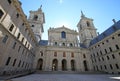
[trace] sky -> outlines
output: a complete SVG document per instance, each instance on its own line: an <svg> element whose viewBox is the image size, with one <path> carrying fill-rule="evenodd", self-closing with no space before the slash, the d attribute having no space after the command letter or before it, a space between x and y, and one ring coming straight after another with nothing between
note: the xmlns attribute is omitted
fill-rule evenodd
<svg viewBox="0 0 120 81"><path fill-rule="evenodd" d="M68 28L75 30L77 30L77 25L81 17L81 10L82 10L86 17L91 18L94 20L93 22L96 28L97 28L97 32L101 33L111 26L113 23L112 19L115 19L116 21L120 20L120 0L20 0L22 3L22 8L25 14L29 17L29 12L30 10L35 11L39 9L42 4L42 11L44 12L45 16L44 32L42 36L42 40L47 40L48 38L48 29L51 27L57 28L58 27L62 27L63 25Z"/></svg>

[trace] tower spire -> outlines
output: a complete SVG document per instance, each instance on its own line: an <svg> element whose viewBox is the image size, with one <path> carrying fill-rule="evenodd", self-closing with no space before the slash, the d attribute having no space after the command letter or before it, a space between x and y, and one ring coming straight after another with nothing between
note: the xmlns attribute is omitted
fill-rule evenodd
<svg viewBox="0 0 120 81"><path fill-rule="evenodd" d="M40 10L41 12L42 8L42 4L38 10Z"/></svg>
<svg viewBox="0 0 120 81"><path fill-rule="evenodd" d="M81 17L85 17L85 16L82 11L81 9Z"/></svg>

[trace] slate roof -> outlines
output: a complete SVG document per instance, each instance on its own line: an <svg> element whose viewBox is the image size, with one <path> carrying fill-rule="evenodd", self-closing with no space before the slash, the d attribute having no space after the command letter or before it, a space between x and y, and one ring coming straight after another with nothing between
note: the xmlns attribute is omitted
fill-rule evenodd
<svg viewBox="0 0 120 81"><path fill-rule="evenodd" d="M109 36L115 32L120 29L120 20L114 24L105 31L99 35L90 42L90 46L94 45L95 44L100 41Z"/></svg>
<svg viewBox="0 0 120 81"><path fill-rule="evenodd" d="M85 48L87 48L84 44L80 43L80 45L79 43L80 47Z"/></svg>
<svg viewBox="0 0 120 81"><path fill-rule="evenodd" d="M48 40L40 40L39 45L42 46L47 46L48 44ZM80 47L85 48L87 48L85 45L80 43L80 45L79 43Z"/></svg>
<svg viewBox="0 0 120 81"><path fill-rule="evenodd" d="M40 40L39 45L43 46L47 46L48 44L48 40Z"/></svg>

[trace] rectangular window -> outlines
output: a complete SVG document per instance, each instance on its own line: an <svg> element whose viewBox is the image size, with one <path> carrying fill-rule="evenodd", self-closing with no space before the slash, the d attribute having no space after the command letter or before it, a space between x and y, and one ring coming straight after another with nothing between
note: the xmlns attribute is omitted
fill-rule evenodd
<svg viewBox="0 0 120 81"><path fill-rule="evenodd" d="M120 53L119 51L119 55L120 57Z"/></svg>
<svg viewBox="0 0 120 81"><path fill-rule="evenodd" d="M18 40L20 37L20 33L18 33L17 38Z"/></svg>
<svg viewBox="0 0 120 81"><path fill-rule="evenodd" d="M7 62L6 60L6 65L9 65L11 58L12 57L8 57Z"/></svg>
<svg viewBox="0 0 120 81"><path fill-rule="evenodd" d="M72 51L71 56L72 57L74 57L74 53Z"/></svg>
<svg viewBox="0 0 120 81"><path fill-rule="evenodd" d="M97 56L99 56L99 53L97 51Z"/></svg>
<svg viewBox="0 0 120 81"><path fill-rule="evenodd" d="M109 41L110 40L106 40L107 44Z"/></svg>
<svg viewBox="0 0 120 81"><path fill-rule="evenodd" d="M112 48L110 46L109 48L110 52L112 52Z"/></svg>
<svg viewBox="0 0 120 81"><path fill-rule="evenodd" d="M109 60L109 56L107 56L107 60Z"/></svg>
<svg viewBox="0 0 120 81"><path fill-rule="evenodd" d="M20 67L21 63L21 61L19 61L18 67Z"/></svg>
<svg viewBox="0 0 120 81"><path fill-rule="evenodd" d="M16 17L19 18L19 14L17 12Z"/></svg>
<svg viewBox="0 0 120 81"><path fill-rule="evenodd" d="M24 41L24 37L23 37L21 42L23 43Z"/></svg>
<svg viewBox="0 0 120 81"><path fill-rule="evenodd" d="M16 60L17 59L14 59L13 66L15 66Z"/></svg>
<svg viewBox="0 0 120 81"><path fill-rule="evenodd" d="M104 68L107 69L106 65L104 65Z"/></svg>
<svg viewBox="0 0 120 81"><path fill-rule="evenodd" d="M61 36L62 38L66 38L66 32L62 31L61 34Z"/></svg>
<svg viewBox="0 0 120 81"><path fill-rule="evenodd" d="M102 51L100 51L101 56L102 55Z"/></svg>
<svg viewBox="0 0 120 81"><path fill-rule="evenodd" d="M105 53L107 53L107 50L105 48Z"/></svg>
<svg viewBox="0 0 120 81"><path fill-rule="evenodd" d="M120 37L120 34L118 34L118 37Z"/></svg>
<svg viewBox="0 0 120 81"><path fill-rule="evenodd" d="M66 57L66 53L64 51L63 53L63 57Z"/></svg>
<svg viewBox="0 0 120 81"><path fill-rule="evenodd" d="M4 14L2 10L0 8L0 20Z"/></svg>
<svg viewBox="0 0 120 81"><path fill-rule="evenodd" d="M24 62L23 61L22 68L24 66Z"/></svg>
<svg viewBox="0 0 120 81"><path fill-rule="evenodd" d="M26 40L25 47L27 45L27 41Z"/></svg>
<svg viewBox="0 0 120 81"><path fill-rule="evenodd" d="M104 45L104 41L102 44Z"/></svg>
<svg viewBox="0 0 120 81"><path fill-rule="evenodd" d="M21 46L19 46L18 51L19 52L21 48Z"/></svg>
<svg viewBox="0 0 120 81"><path fill-rule="evenodd" d="M112 65L110 63L110 68L113 69Z"/></svg>
<svg viewBox="0 0 120 81"><path fill-rule="evenodd" d="M8 39L8 35L5 35L5 36L2 41L4 43L6 43Z"/></svg>
<svg viewBox="0 0 120 81"><path fill-rule="evenodd" d="M11 31L14 29L14 25L12 24L9 29L9 31L13 32Z"/></svg>
<svg viewBox="0 0 120 81"><path fill-rule="evenodd" d="M117 50L119 49L119 46L117 45L115 45Z"/></svg>
<svg viewBox="0 0 120 81"><path fill-rule="evenodd" d="M112 53L112 58L115 59L115 57Z"/></svg>
<svg viewBox="0 0 120 81"><path fill-rule="evenodd" d="M102 61L104 61L104 57L102 57Z"/></svg>
<svg viewBox="0 0 120 81"><path fill-rule="evenodd" d="M115 64L116 68L119 69L119 68L118 64Z"/></svg>
<svg viewBox="0 0 120 81"><path fill-rule="evenodd" d="M101 71L102 69L102 65L100 65Z"/></svg>
<svg viewBox="0 0 120 81"><path fill-rule="evenodd" d="M14 43L12 48L15 49L17 43L16 42Z"/></svg>
<svg viewBox="0 0 120 81"><path fill-rule="evenodd" d="M8 0L8 3L11 4L13 2L10 0Z"/></svg>
<svg viewBox="0 0 120 81"><path fill-rule="evenodd" d="M113 36L112 39L115 39Z"/></svg>
<svg viewBox="0 0 120 81"><path fill-rule="evenodd" d="M57 52L54 52L54 57L57 57Z"/></svg>

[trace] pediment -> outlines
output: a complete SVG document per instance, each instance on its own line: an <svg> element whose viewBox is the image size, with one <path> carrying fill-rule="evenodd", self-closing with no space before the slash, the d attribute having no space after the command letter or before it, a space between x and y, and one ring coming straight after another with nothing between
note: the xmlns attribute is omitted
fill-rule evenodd
<svg viewBox="0 0 120 81"><path fill-rule="evenodd" d="M62 32L63 31L69 33L78 33L74 30L72 30L64 26L56 28L50 28L49 31L52 32Z"/></svg>

